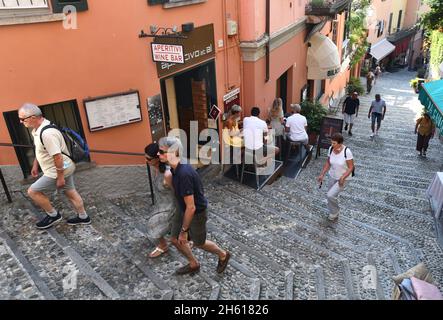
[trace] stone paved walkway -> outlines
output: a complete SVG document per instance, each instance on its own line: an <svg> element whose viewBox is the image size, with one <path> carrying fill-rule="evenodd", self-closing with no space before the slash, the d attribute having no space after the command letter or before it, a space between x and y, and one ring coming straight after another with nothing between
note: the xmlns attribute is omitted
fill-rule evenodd
<svg viewBox="0 0 443 320"><path fill-rule="evenodd" d="M372 96L360 97L362 107L351 138L345 134L345 143L354 153L356 164L356 176L339 199L342 211L338 223L331 223L326 218L325 188L319 189L315 180L325 160L326 149L320 158L312 161L297 179L282 178L258 192L225 178L213 178L209 169L204 176L206 193L210 202L209 237L233 253L232 261L222 276L215 274L216 258L195 249L202 264L201 272L193 276L176 277L172 272L186 260L175 250L157 260L147 260L147 254L153 247L146 235L146 220L150 213L150 200L144 166L122 167L101 167L77 173L76 181L93 221L92 225L76 228L61 223L47 232L35 230L34 225L40 214L25 197L26 186L18 185L20 173L16 167L3 167L14 198L12 206L1 197L0 240L0 299L320 299L389 299L393 286L391 277L423 261L431 271L436 282L443 288L443 251L437 244L434 223L425 193L434 173L442 170L443 146L433 139L426 159L417 157L415 151L414 119L421 108L416 96L409 87L408 81L414 74L403 71L395 74L384 74L372 92L380 93L387 102L388 110L378 138L369 140L370 124L367 113ZM55 200L65 219L73 214L64 197L56 195Z"/></svg>

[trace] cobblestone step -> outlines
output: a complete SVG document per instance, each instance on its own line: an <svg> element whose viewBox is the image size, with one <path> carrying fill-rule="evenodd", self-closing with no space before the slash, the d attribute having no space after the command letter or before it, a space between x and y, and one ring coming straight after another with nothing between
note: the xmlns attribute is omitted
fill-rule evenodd
<svg viewBox="0 0 443 320"><path fill-rule="evenodd" d="M421 214L398 208L378 202L364 198L360 196L354 196L347 194L352 188L352 182L344 193L340 194L341 210L353 210L371 217L371 219L376 218L382 225L390 222L389 227L394 228L400 227L408 230L408 232L419 233L427 237L435 238L434 228L431 217ZM317 202L320 198L320 203L324 203L324 208L326 208L326 190L320 189L320 191L314 186L304 185L301 188L301 183L287 187L282 184L278 188L295 195L302 194L305 199L309 199ZM297 193L292 191L297 189Z"/></svg>
<svg viewBox="0 0 443 320"><path fill-rule="evenodd" d="M394 211L403 215L408 216L408 219L414 219L414 222L418 222L425 225L427 224L432 225L431 209L428 200L393 193L389 191L373 189L374 188L363 188L356 183L355 181L351 180L346 187L346 192L339 195L345 200L344 204L352 203L358 201L362 206L369 207L382 211ZM319 189L315 183L314 184L311 177L309 182L302 178L301 177L297 182L297 187L306 191L311 194L319 197L320 199L326 195L323 193L327 191L327 179L324 183L326 188Z"/></svg>
<svg viewBox="0 0 443 320"><path fill-rule="evenodd" d="M55 299L55 297L37 273L34 268L30 263L23 255L17 247L17 246L4 231L0 231L0 299L5 300L18 300L27 299L25 300Z"/></svg>
<svg viewBox="0 0 443 320"><path fill-rule="evenodd" d="M27 266L29 272L36 272L35 278L39 284L39 277L43 282L41 293L45 291L47 296L53 295L56 299L102 299L117 298L118 296L108 284L102 280L99 276L91 267L86 264L81 264L81 258L79 258L75 250L61 239L55 235L54 230L50 230L49 232L37 230L34 225L38 220L27 204L25 199L16 198L11 210L8 210L2 220L2 228L15 248L16 256L18 260L27 261L31 264ZM8 279L10 282L14 279ZM45 289L48 288L49 292Z"/></svg>
<svg viewBox="0 0 443 320"><path fill-rule="evenodd" d="M139 257L146 264L157 274L161 276L163 280L168 282L168 286L175 289L174 299L215 299L219 296L224 297L229 296L229 299L252 299L249 295L251 292L250 288L257 281L254 275L251 279L252 272L248 271L246 267L234 262L234 268L238 270L232 272L227 269L222 278L215 273L215 267L218 263L212 255L203 258L201 250L194 250L194 254L202 263L200 273L191 278L200 280L200 285L199 291L204 295L200 297L197 296L198 292L192 290L188 293L188 288L194 288L185 281L188 277L176 276L172 274L180 265L179 261L185 264L186 260L171 247L170 257L166 256L156 259L147 259L146 255L148 251L147 249L152 250L154 246L148 240L146 227L144 223L149 216L150 207L147 203L139 198L127 198L113 199L112 202L120 207L113 210L122 221L120 225L125 227L114 232L115 236L122 236L118 234L127 234L125 241L131 241L133 230L122 230L132 228L141 236L140 243ZM246 292L237 290L234 292L225 292L225 289L235 284L239 284L239 288L247 288ZM139 203L136 213L129 205L133 203ZM212 260L212 263L207 263L207 260ZM110 225L107 221L104 225ZM207 284L201 283L206 280ZM189 298L185 294L190 294ZM146 204L139 204L142 202Z"/></svg>
<svg viewBox="0 0 443 320"><path fill-rule="evenodd" d="M218 295L219 289L217 285L212 286L212 282L208 283L204 278L199 275L182 277L177 277L172 273L181 265L180 260L170 258L175 255L173 248L166 254L156 259L150 259L146 256L156 246L146 237L146 229L142 222L129 216L124 210L125 206L120 207L114 203L121 203L129 198L123 199L113 199L112 202L108 201L93 201L95 207L87 209L93 214L95 222L96 228L109 239L115 248L121 253L125 254L155 283L156 287L152 290L154 294L158 295L159 291L164 291L160 299L210 299L213 293ZM113 216L109 216L108 212L113 212ZM148 217L149 211L144 218Z"/></svg>
<svg viewBox="0 0 443 320"><path fill-rule="evenodd" d="M346 290L344 286L345 282L343 278L343 274L331 272L331 270L340 270L343 257L336 253L323 248L312 241L302 236L290 231L280 231L279 229L269 230L251 230L246 227L249 225L255 225L255 220L249 215L244 215L245 212L243 207L242 212L224 207L221 211L220 217L224 212L224 216L232 216L231 220L225 217L226 223L222 228L227 228L237 225L238 230L243 228L245 237L243 241L253 241L252 238L261 244L261 250L268 252L270 249L270 254L284 250L288 252L293 258L306 264L314 265L322 260L322 265L329 265L329 269L325 270L327 274L327 281L334 284L327 287L327 295L330 299L332 296L344 298ZM261 234L269 234L269 232L273 232L273 241ZM281 259L281 255L276 255L272 260ZM288 265L289 261L281 261L281 265ZM215 206L211 206L211 211L215 211ZM334 291L341 286L342 291ZM263 221L260 221L257 225L262 225ZM268 250L266 246L271 246ZM255 247L258 245L251 244ZM335 286L335 289L330 288Z"/></svg>
<svg viewBox="0 0 443 320"><path fill-rule="evenodd" d="M354 262L351 268L351 266L347 269L354 271L350 272L351 271L347 272L348 279L349 279L347 288L353 288L348 284L354 284L353 290L348 290L348 294L354 298L360 294L361 290L358 284L363 274L364 268L368 266L364 265L356 266ZM286 214L281 214L284 216L293 210L287 207L283 208L279 207L277 211L273 210L267 210L267 214L270 216L270 220L276 219L273 216L275 212L286 212ZM229 197L227 197L225 192L223 199L230 202L229 205L237 204L242 203L240 200L235 202L229 201ZM381 259L385 261L378 263L388 270L389 265L384 257ZM276 204L270 202L268 197L262 203L266 203L266 207L272 207ZM276 233L280 232L279 228L267 232L263 230L263 233ZM383 279L385 283L392 284L388 276ZM298 216L298 220L292 219L294 223L294 221L308 221ZM352 255L348 257L354 261L358 261L359 257L352 257ZM250 209L257 215L258 211L255 207ZM259 225L270 224L266 221L264 222L260 220ZM232 190L233 186L228 186L227 190ZM254 206L253 203L245 205L247 206L245 207ZM369 251L370 245L366 244L366 249ZM244 211L244 208L237 208L238 211ZM302 233L298 233L304 238L307 236ZM256 197L253 201L257 203L259 202ZM328 240L323 242L323 247L328 247L324 245ZM242 194L237 188L236 193ZM368 242L372 241L368 238L366 238L367 243ZM242 220L236 217L235 221ZM366 250L361 250L362 253L366 253ZM344 251L336 248L336 249L339 252ZM340 263L345 260L340 259ZM392 272L388 275L393 275L394 273ZM336 232L337 234L341 234L341 232ZM226 208L225 211L229 211ZM252 218L251 221L255 221ZM328 234L325 231L324 234ZM365 298L371 298L366 296ZM317 247L316 250L311 251L317 251ZM352 232L355 234L355 231ZM385 250L385 247L382 248ZM280 225L284 225L283 223ZM363 297L364 291L362 295ZM228 213L231 214L231 212ZM287 224L290 225L290 223Z"/></svg>

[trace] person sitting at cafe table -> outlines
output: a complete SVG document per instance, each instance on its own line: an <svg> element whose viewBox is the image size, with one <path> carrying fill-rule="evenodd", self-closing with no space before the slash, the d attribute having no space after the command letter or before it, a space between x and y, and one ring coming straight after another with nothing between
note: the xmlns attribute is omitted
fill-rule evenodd
<svg viewBox="0 0 443 320"><path fill-rule="evenodd" d="M229 164L241 164L241 149L243 146L243 135L239 127L239 123L241 115L242 109L239 105L233 105L229 111L226 119L224 123L224 127L222 133L223 137L223 141L225 148L225 154L229 153Z"/></svg>
<svg viewBox="0 0 443 320"><path fill-rule="evenodd" d="M268 127L267 123L263 120L259 118L260 113L260 109L257 107L253 107L251 111L251 117L245 117L243 123L243 131L245 148L247 152L254 155L256 162L261 165L266 164L268 160L275 157L280 151L278 147L276 147L269 143L270 140L268 136ZM263 142L266 141L266 144Z"/></svg>
<svg viewBox="0 0 443 320"><path fill-rule="evenodd" d="M301 108L300 104L291 104L290 108L292 115L286 119L285 130L287 134L288 149L290 142L299 142L304 145L304 146L310 157L313 148L308 142L307 126L308 126L307 122L306 117L300 114ZM287 152L290 152L289 148Z"/></svg>

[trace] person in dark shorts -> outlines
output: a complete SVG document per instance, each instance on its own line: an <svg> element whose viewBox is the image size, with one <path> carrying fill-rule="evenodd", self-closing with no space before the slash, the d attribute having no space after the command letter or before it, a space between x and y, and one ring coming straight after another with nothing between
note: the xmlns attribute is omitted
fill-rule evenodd
<svg viewBox="0 0 443 320"><path fill-rule="evenodd" d="M206 227L207 217L207 207L208 203L205 197L202 183L198 174L190 164L186 164L180 163L180 153L183 148L179 139L174 137L164 137L159 140L160 149L158 154L161 161L170 165L173 176L173 185L176 197L179 205L179 209L173 218L171 232L171 242L188 260L188 264L176 270L177 275L191 274L200 271L200 264L192 253L189 243L189 237L193 242L193 246L209 252L218 255L217 273L222 273L225 269L231 256L229 252L218 247L218 245L211 241L206 239L207 231Z"/></svg>
<svg viewBox="0 0 443 320"><path fill-rule="evenodd" d="M345 126L344 130L346 131L348 130L348 126L349 124L349 129L348 133L351 137L352 135L352 129L354 122L355 117L357 117L360 103L358 97L358 93L354 91L351 95L346 98L343 104L342 112L344 117Z"/></svg>

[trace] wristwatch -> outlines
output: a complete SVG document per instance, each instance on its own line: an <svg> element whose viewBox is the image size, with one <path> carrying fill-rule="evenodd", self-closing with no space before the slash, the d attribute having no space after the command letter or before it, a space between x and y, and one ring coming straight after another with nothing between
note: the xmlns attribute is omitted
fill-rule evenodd
<svg viewBox="0 0 443 320"><path fill-rule="evenodd" d="M186 233L189 231L189 227L188 229L184 229L182 226L181 231L181 232Z"/></svg>

